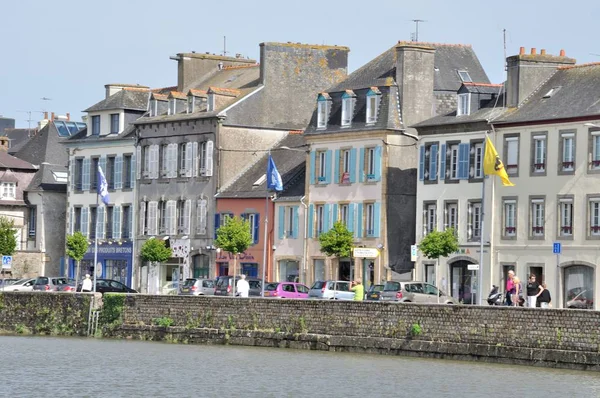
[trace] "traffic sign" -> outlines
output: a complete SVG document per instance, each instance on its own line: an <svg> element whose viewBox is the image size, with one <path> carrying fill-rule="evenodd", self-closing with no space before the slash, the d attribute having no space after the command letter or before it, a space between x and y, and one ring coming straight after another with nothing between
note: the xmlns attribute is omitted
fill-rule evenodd
<svg viewBox="0 0 600 398"><path fill-rule="evenodd" d="M418 246L416 245L411 245L411 262L416 262L418 257Z"/></svg>
<svg viewBox="0 0 600 398"><path fill-rule="evenodd" d="M358 258L377 258L379 254L379 250L375 248L353 248L353 257Z"/></svg>
<svg viewBox="0 0 600 398"><path fill-rule="evenodd" d="M561 254L561 243L559 242L554 242L553 245L553 254Z"/></svg>
<svg viewBox="0 0 600 398"><path fill-rule="evenodd" d="M10 269L12 266L12 256L8 256L4 255L2 257L2 269Z"/></svg>
<svg viewBox="0 0 600 398"><path fill-rule="evenodd" d="M479 269L479 264L468 264L467 266L468 270L473 271L478 271Z"/></svg>

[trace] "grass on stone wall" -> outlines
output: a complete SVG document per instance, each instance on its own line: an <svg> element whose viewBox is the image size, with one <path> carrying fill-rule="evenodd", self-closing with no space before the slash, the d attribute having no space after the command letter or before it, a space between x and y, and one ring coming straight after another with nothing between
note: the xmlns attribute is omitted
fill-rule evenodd
<svg viewBox="0 0 600 398"><path fill-rule="evenodd" d="M125 302L125 295L121 294L114 294L106 293L103 297L103 305L99 320L99 324L101 328L109 331L123 324L122 316Z"/></svg>

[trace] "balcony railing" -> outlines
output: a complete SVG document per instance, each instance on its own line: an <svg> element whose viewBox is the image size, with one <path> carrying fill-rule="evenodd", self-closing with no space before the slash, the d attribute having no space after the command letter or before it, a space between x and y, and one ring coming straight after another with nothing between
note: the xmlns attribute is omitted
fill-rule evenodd
<svg viewBox="0 0 600 398"><path fill-rule="evenodd" d="M572 233L572 227L570 226L561 226L561 234L566 235L571 235Z"/></svg>
<svg viewBox="0 0 600 398"><path fill-rule="evenodd" d="M533 168L534 166L534 171L544 171L545 169L545 163L534 163Z"/></svg>
<svg viewBox="0 0 600 398"><path fill-rule="evenodd" d="M532 227L532 233L535 235L540 235L544 234L544 227L542 226L536 226Z"/></svg>
<svg viewBox="0 0 600 398"><path fill-rule="evenodd" d="M595 234L600 234L600 225L594 225L590 227L590 230L592 234L597 235Z"/></svg>
<svg viewBox="0 0 600 398"><path fill-rule="evenodd" d="M592 166L592 168L599 168L600 166L600 160L592 160L591 164Z"/></svg>
<svg viewBox="0 0 600 398"><path fill-rule="evenodd" d="M574 165L574 162L570 161L568 162L562 162L562 168L563 170L568 169L573 169Z"/></svg>
<svg viewBox="0 0 600 398"><path fill-rule="evenodd" d="M505 235L515 235L516 231L516 227L505 227Z"/></svg>

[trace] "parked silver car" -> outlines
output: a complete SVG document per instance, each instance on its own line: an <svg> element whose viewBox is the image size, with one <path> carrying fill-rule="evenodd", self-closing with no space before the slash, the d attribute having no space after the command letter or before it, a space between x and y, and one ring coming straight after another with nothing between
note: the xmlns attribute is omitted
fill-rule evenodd
<svg viewBox="0 0 600 398"><path fill-rule="evenodd" d="M348 300L354 300L354 292L350 291L350 281L316 281L309 290L308 298Z"/></svg>
<svg viewBox="0 0 600 398"><path fill-rule="evenodd" d="M196 296L203 295L215 295L215 285L213 280L207 279L194 278L190 278L185 280L180 292L181 295L192 295Z"/></svg>
<svg viewBox="0 0 600 398"><path fill-rule="evenodd" d="M2 287L2 291L7 291L5 292L14 291L31 291L33 290L33 286L36 280L36 278L26 278L15 281L11 284Z"/></svg>
<svg viewBox="0 0 600 398"><path fill-rule="evenodd" d="M446 304L456 304L456 300L450 296L448 296L434 286L428 283L415 281L407 282L388 281L385 284L380 300L382 301L409 302L431 304L437 303Z"/></svg>

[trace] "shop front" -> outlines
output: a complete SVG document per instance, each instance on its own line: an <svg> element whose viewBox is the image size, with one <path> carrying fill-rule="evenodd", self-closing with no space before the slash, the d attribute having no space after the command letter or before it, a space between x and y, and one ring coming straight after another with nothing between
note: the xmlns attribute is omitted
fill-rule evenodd
<svg viewBox="0 0 600 398"><path fill-rule="evenodd" d="M263 271L260 267L258 260L253 252L248 251L239 254L237 259L235 272L237 275L241 274L245 274L247 277L262 278L262 274L258 273ZM234 255L227 252L221 251L216 254L217 272L217 276L226 276L231 274L235 271L233 270L234 262Z"/></svg>
<svg viewBox="0 0 600 398"><path fill-rule="evenodd" d="M477 260L464 256L459 256L448 261L450 280L450 294L459 302L463 304L476 304L477 300L478 282L477 271L468 269L470 264L477 264Z"/></svg>
<svg viewBox="0 0 600 398"><path fill-rule="evenodd" d="M575 264L564 267L563 272L563 284L564 288L563 295L563 307L573 309L594 309L594 294L595 268L591 265L573 262Z"/></svg>
<svg viewBox="0 0 600 398"><path fill-rule="evenodd" d="M120 282L131 287L133 256L133 249L132 242L110 243L105 242L98 246L97 268L94 265L94 245L90 245L84 257L81 262L80 275L80 279L87 274L93 275L96 271L96 278L111 279ZM76 278L76 270L77 262L73 259L69 259L69 277Z"/></svg>

